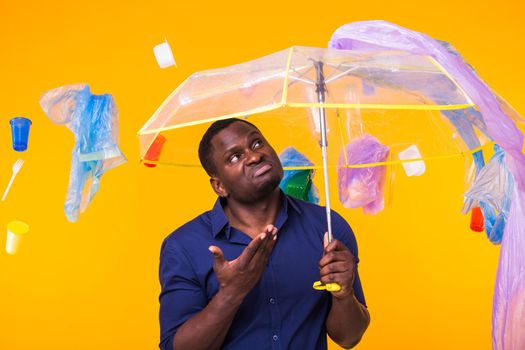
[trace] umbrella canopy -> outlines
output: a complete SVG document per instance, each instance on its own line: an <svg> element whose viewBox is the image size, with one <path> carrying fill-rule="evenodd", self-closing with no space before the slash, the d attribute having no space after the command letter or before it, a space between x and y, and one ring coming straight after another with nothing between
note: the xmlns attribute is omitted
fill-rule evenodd
<svg viewBox="0 0 525 350"><path fill-rule="evenodd" d="M139 132L142 159L145 163L184 166L200 166L197 155L198 142L211 122L232 117L246 118L260 128L278 152L292 145L313 162L303 164L306 169L321 168L322 160L319 144L321 137L320 112L326 113L329 166L335 166L340 155L344 156L344 167L384 164L384 162L360 160L358 164L350 164L343 151L345 146L365 135L372 135L390 150L388 162L406 161L397 156L413 144L417 147L423 159L450 157L474 150L490 141L483 121L470 98L440 65L431 57L398 51L366 52L305 47L292 47L264 57L229 67L199 72L190 76L169 96ZM324 84L324 102L319 99L319 83Z"/></svg>

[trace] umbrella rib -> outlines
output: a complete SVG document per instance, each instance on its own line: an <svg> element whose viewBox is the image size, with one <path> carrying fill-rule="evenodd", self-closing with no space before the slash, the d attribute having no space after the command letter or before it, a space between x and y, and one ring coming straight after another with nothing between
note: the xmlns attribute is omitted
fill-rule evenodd
<svg viewBox="0 0 525 350"><path fill-rule="evenodd" d="M293 79L296 81L289 83L289 86L293 84L298 81L304 82L304 83L312 85L314 85L316 84L312 81L307 79L303 79L298 77L292 76L289 77Z"/></svg>
<svg viewBox="0 0 525 350"><path fill-rule="evenodd" d="M359 67L354 67L347 69L347 70L340 73L330 78L325 80L325 84L328 84L333 81L338 79L343 76L347 75L351 72L357 69Z"/></svg>

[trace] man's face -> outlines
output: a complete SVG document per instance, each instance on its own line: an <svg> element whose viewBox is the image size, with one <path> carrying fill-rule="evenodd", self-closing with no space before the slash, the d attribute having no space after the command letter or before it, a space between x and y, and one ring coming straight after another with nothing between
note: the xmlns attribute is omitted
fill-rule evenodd
<svg viewBox="0 0 525 350"><path fill-rule="evenodd" d="M283 175L283 170L279 158L274 150L257 129L248 124L241 122L234 122L214 136L211 142L213 149L212 159L216 168L216 173L211 180L213 188L219 196L233 198L240 202L251 203L267 196L279 185Z"/></svg>

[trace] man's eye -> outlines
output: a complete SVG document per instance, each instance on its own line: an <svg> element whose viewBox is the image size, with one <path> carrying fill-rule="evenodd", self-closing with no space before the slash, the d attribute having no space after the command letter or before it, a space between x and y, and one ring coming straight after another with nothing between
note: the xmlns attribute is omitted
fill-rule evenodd
<svg viewBox="0 0 525 350"><path fill-rule="evenodd" d="M233 154L229 159L230 163L236 163L240 158L238 154Z"/></svg>
<svg viewBox="0 0 525 350"><path fill-rule="evenodd" d="M258 148L262 147L263 144L261 140L256 140L253 145L253 148Z"/></svg>

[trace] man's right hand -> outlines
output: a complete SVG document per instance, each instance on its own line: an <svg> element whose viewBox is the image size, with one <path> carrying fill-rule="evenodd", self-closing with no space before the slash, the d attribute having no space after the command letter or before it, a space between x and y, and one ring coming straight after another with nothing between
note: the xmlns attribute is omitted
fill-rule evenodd
<svg viewBox="0 0 525 350"><path fill-rule="evenodd" d="M214 271L217 277L220 287L220 291L234 300L237 299L240 303L256 284L259 280L265 268L266 264L276 242L277 236L277 228L272 225L268 225L263 232L253 239L250 243L244 250L239 257L231 261L225 260L222 250L219 247L213 246L208 247L214 257Z"/></svg>

